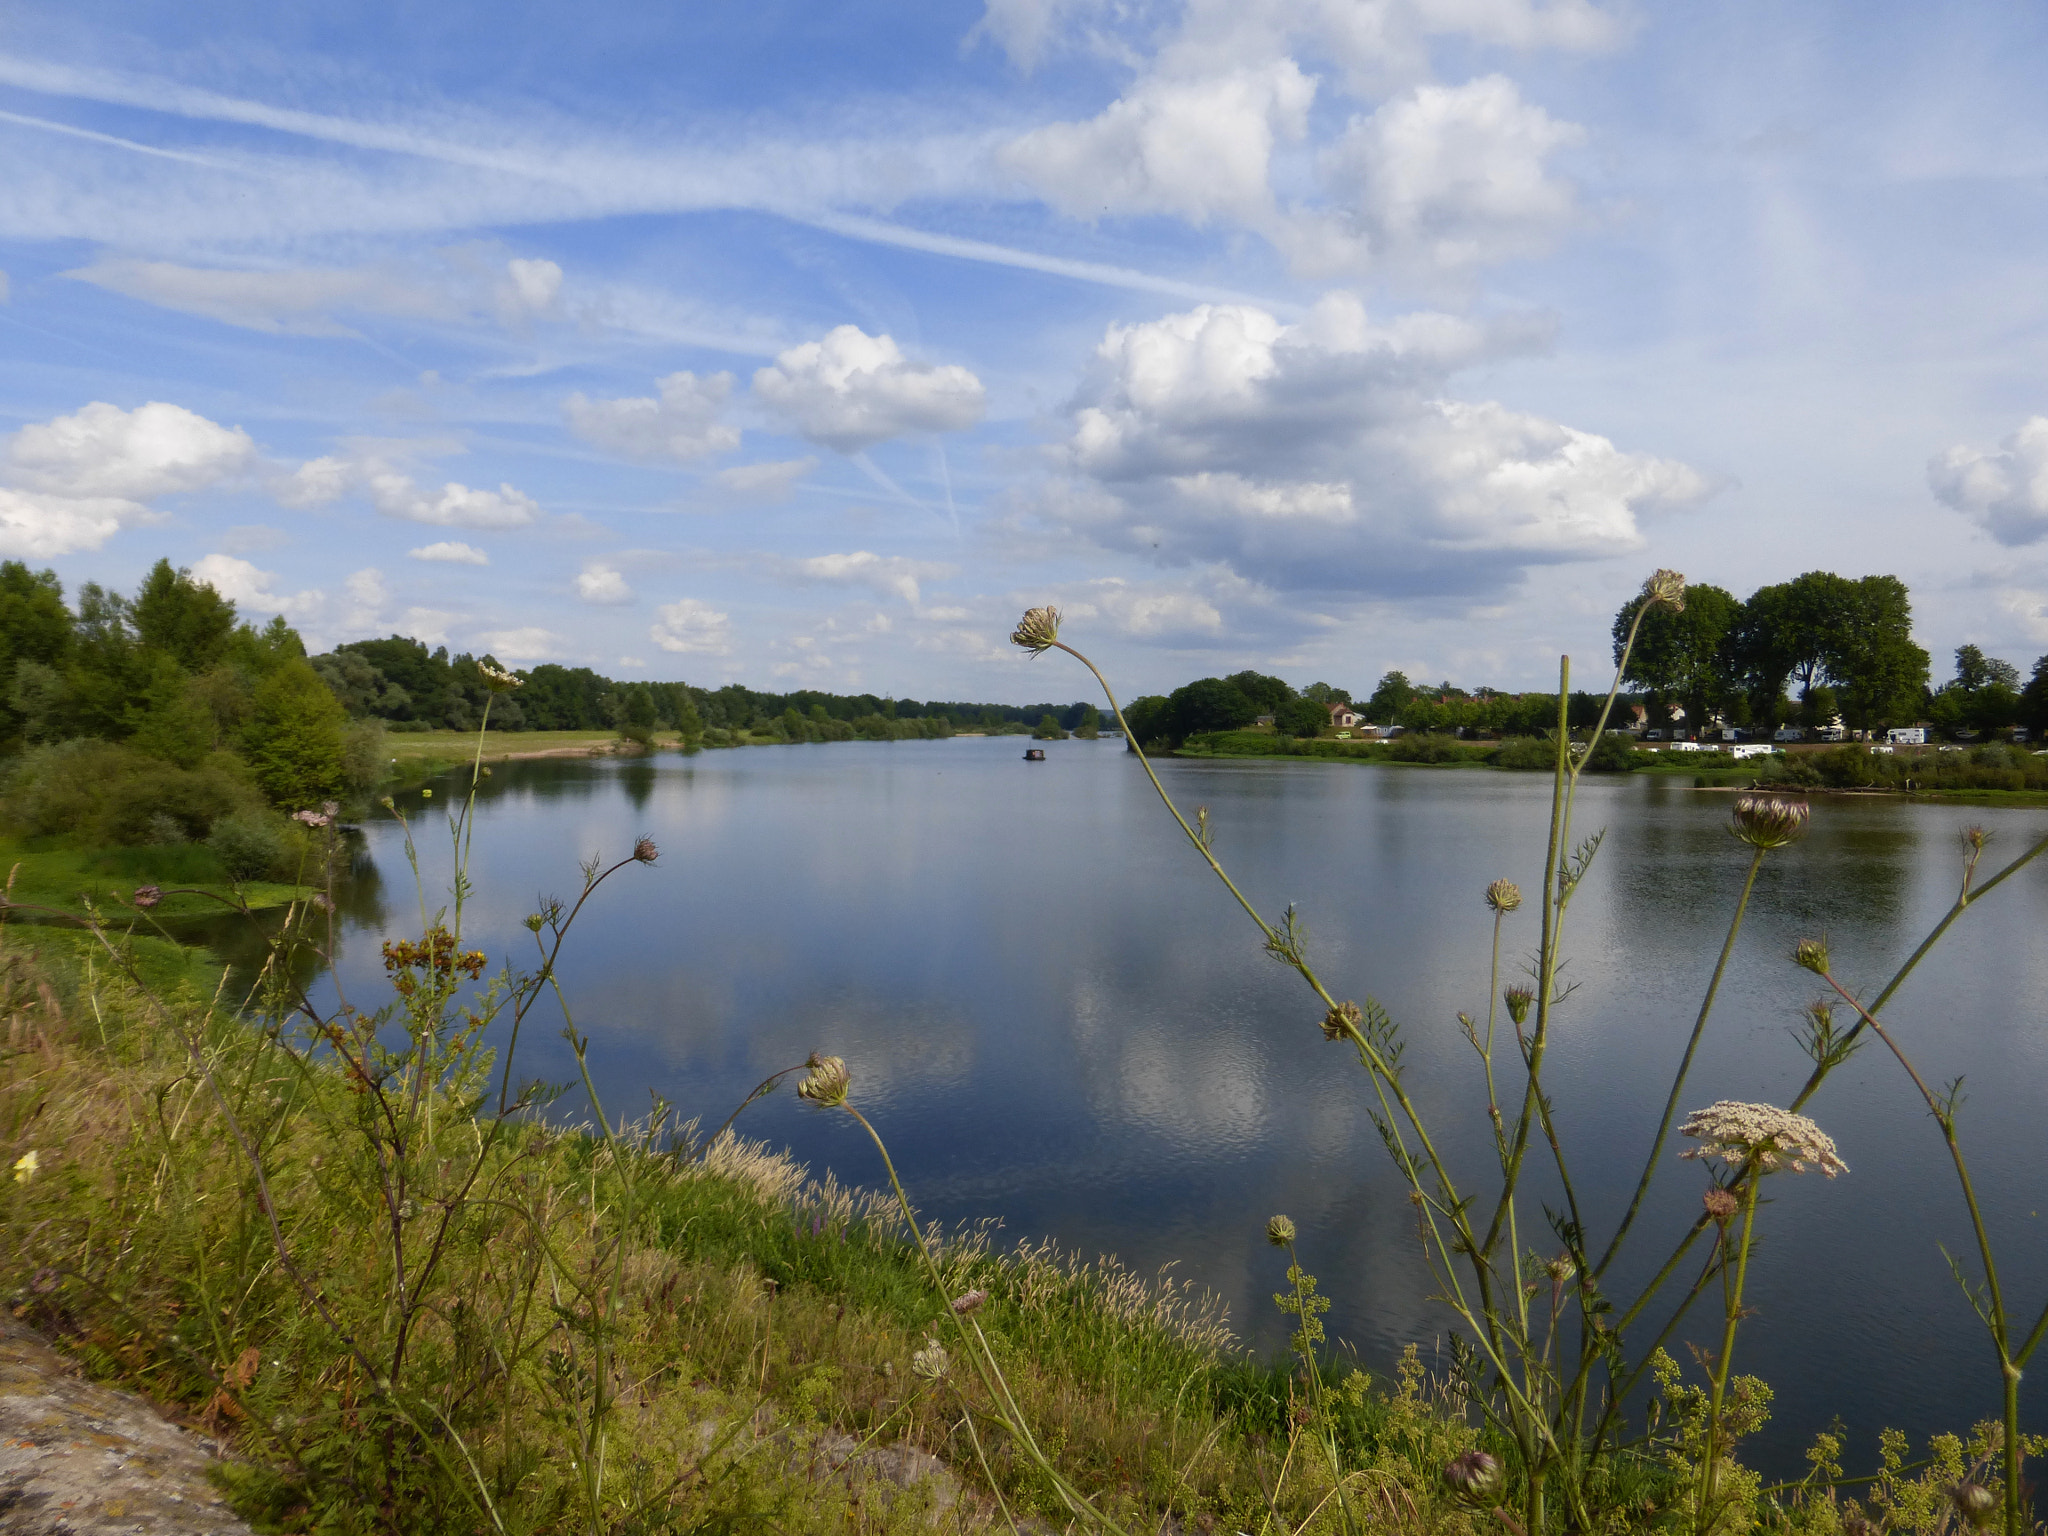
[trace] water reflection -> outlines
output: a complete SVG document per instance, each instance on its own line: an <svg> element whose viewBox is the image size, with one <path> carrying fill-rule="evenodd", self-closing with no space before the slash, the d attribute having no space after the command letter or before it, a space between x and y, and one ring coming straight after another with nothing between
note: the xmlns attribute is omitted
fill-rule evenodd
<svg viewBox="0 0 2048 1536"><path fill-rule="evenodd" d="M1315 999L1260 953L1251 928L1166 822L1143 776L1114 743L1066 743L1026 766L1012 741L954 740L501 764L482 792L469 933L507 954L542 896L574 893L581 858L622 856L643 831L663 848L660 866L620 871L568 948L562 972L610 1107L637 1112L654 1092L716 1125L760 1078L821 1048L843 1056L919 1198L945 1219L982 1217L1150 1268L1168 1261L1229 1297L1239 1329L1266 1347L1284 1338L1263 1221L1287 1210L1336 1308L1329 1325L1375 1364L1441 1329L1404 1194L1368 1121L1356 1061L1320 1037ZM1174 791L1211 808L1219 854L1267 911L1300 903L1317 965L1340 995L1376 995L1407 1028L1409 1080L1454 1167L1480 1173L1488 1157L1473 1062L1454 1015L1485 1007L1488 919L1479 894L1498 875L1538 889L1549 786L1538 777L1281 762L1163 763ZM1996 1382L1936 1245L1965 1242L1934 1129L1894 1066L1871 1054L1850 1062L1811 1108L1856 1171L1840 1181L1775 1180L1741 1361L1778 1386L1778 1444L1796 1471L1796 1446L1839 1413L1868 1457L1878 1425L1953 1429L1993 1411ZM1570 917L1572 1001L1560 1015L1550 1079L1594 1227L1604 1232L1626 1201L1747 863L1723 828L1727 800L1659 780L1587 783L1579 823L1609 836ZM1827 932L1842 975L1873 991L1953 898L1962 825L1990 817L2013 850L2048 816L1828 800L1804 845L1770 860L1686 1099L1788 1100L1808 1065L1787 1033L1816 984L1786 959L1799 936ZM2048 1286L2034 1166L2048 1063L2031 1001L2043 995L2048 875L2029 871L1972 914L1893 1004L1895 1026L1934 1077L1969 1076L1964 1122L2016 1287ZM387 898L367 874L351 889L341 970L359 997L380 986L376 941L417 922L395 826L370 826L365 851L398 890ZM748 1127L860 1182L879 1179L872 1152L842 1118L802 1113L787 1096L750 1110ZM1698 1168L1666 1159L1644 1225L1671 1234L1691 1221L1703 1185ZM524 1072L566 1082L574 1066L544 1024L521 1041ZM445 883L444 785L418 837ZM1507 928L1510 971L1534 948L1537 918L1528 904Z"/></svg>

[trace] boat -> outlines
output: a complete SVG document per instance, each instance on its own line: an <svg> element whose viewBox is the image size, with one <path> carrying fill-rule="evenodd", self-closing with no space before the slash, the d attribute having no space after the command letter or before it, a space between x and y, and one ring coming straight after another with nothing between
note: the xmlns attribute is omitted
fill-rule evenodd
<svg viewBox="0 0 2048 1536"><path fill-rule="evenodd" d="M1046 754L1043 749L1033 748L1026 751L1024 755L1024 761L1046 761Z"/></svg>

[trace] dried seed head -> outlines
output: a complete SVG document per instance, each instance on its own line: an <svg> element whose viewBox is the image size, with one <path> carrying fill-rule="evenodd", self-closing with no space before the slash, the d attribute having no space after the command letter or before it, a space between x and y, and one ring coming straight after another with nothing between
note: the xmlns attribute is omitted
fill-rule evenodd
<svg viewBox="0 0 2048 1536"><path fill-rule="evenodd" d="M523 679L486 661L477 664L488 689L494 694L505 693L515 690L523 685Z"/></svg>
<svg viewBox="0 0 2048 1536"><path fill-rule="evenodd" d="M1497 879L1486 888L1485 901L1490 910L1498 914L1510 913L1517 909L1521 903L1522 897L1518 885L1506 879Z"/></svg>
<svg viewBox="0 0 2048 1536"><path fill-rule="evenodd" d="M1321 1023L1322 1030L1328 1040L1335 1041L1346 1037L1355 1030L1362 1018L1362 1011L1356 1002L1348 1001L1330 1007Z"/></svg>
<svg viewBox="0 0 2048 1536"><path fill-rule="evenodd" d="M1822 976L1828 975L1831 967L1828 948L1825 940L1815 939L1803 939L1796 944L1793 958L1799 966Z"/></svg>
<svg viewBox="0 0 2048 1536"><path fill-rule="evenodd" d="M1839 1156L1832 1139L1809 1118L1774 1106L1724 1100L1691 1114L1679 1132L1701 1144L1678 1154L1683 1158L1717 1158L1734 1167L1752 1161L1761 1174L1788 1166L1792 1172L1805 1172L1809 1163L1830 1179L1849 1169Z"/></svg>
<svg viewBox="0 0 2048 1536"><path fill-rule="evenodd" d="M950 1358L948 1353L936 1339L928 1337L925 1346L912 1355L911 1368L914 1373L928 1380L936 1381L945 1377L950 1367Z"/></svg>
<svg viewBox="0 0 2048 1536"><path fill-rule="evenodd" d="M1025 613L1010 637L1012 643L1037 655L1056 644L1058 638L1060 615L1057 607L1043 606L1030 609Z"/></svg>
<svg viewBox="0 0 2048 1536"><path fill-rule="evenodd" d="M1503 996L1504 1003L1513 1022L1519 1027L1525 1022L1533 1001L1533 990L1526 985L1515 985L1506 989Z"/></svg>
<svg viewBox="0 0 2048 1536"><path fill-rule="evenodd" d="M1483 1451L1474 1448L1463 1453L1445 1465L1440 1475L1445 1488L1455 1497L1476 1504L1490 1503L1497 1496L1503 1484L1502 1469L1498 1459Z"/></svg>
<svg viewBox="0 0 2048 1536"><path fill-rule="evenodd" d="M1269 1243L1277 1247L1286 1247L1296 1240L1296 1227L1290 1218L1283 1214L1271 1217L1266 1227L1266 1238Z"/></svg>
<svg viewBox="0 0 2048 1536"><path fill-rule="evenodd" d="M1740 841L1758 850L1770 850L1784 847L1800 838L1806 831L1810 815L1809 802L1764 794L1739 795L1735 803L1730 831Z"/></svg>
<svg viewBox="0 0 2048 1536"><path fill-rule="evenodd" d="M1577 1264L1568 1254L1562 1254L1545 1262L1543 1266L1544 1273L1556 1285L1562 1285L1570 1281L1577 1272Z"/></svg>
<svg viewBox="0 0 2048 1536"><path fill-rule="evenodd" d="M163 895L159 886L152 885L136 888L131 899L135 907L144 909L151 908L160 903Z"/></svg>
<svg viewBox="0 0 2048 1536"><path fill-rule="evenodd" d="M1702 1202L1708 1214L1717 1224L1724 1226L1738 1210L1738 1200L1729 1190L1717 1186L1706 1191L1702 1198Z"/></svg>
<svg viewBox="0 0 2048 1536"><path fill-rule="evenodd" d="M654 864L660 855L658 849L651 837L643 836L635 842L632 855L636 861L646 864Z"/></svg>
<svg viewBox="0 0 2048 1536"><path fill-rule="evenodd" d="M1966 1480L1953 1486L1949 1491L1949 1496L1957 1511L1970 1526L1980 1528L1989 1524L1998 1506L1998 1496L1987 1486L1971 1480Z"/></svg>
<svg viewBox="0 0 2048 1536"><path fill-rule="evenodd" d="M809 1072L797 1089L799 1098L822 1107L836 1107L844 1105L850 1083L850 1073L843 1059L831 1056L820 1056L814 1053L807 1061Z"/></svg>
<svg viewBox="0 0 2048 1536"><path fill-rule="evenodd" d="M979 1310L989 1299L989 1293L986 1289L975 1288L952 1300L950 1304L951 1310L957 1315L970 1315Z"/></svg>
<svg viewBox="0 0 2048 1536"><path fill-rule="evenodd" d="M1971 852L1980 854L1989 842L1991 834L1983 826L1972 826L1964 830L1962 836L1965 844Z"/></svg>
<svg viewBox="0 0 2048 1536"><path fill-rule="evenodd" d="M1652 604L1667 607L1675 613L1684 611L1686 582L1682 574L1668 569L1658 569L1644 584L1641 595Z"/></svg>

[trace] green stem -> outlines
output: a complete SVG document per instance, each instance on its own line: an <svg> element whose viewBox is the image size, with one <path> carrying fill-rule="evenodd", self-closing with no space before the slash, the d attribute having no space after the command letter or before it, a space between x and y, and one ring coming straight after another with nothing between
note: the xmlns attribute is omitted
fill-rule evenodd
<svg viewBox="0 0 2048 1536"><path fill-rule="evenodd" d="M1742 1302L1751 1247L1760 1175L1752 1171L1745 1186L1742 1229L1732 1287L1728 1282L1725 1261L1723 1267L1725 1306L1721 1347L1715 1361L1709 1408L1708 1427L1696 1514L1697 1536L1705 1536L1710 1527L1720 1459L1720 1424L1736 1336L1742 1314Z"/></svg>
<svg viewBox="0 0 2048 1536"><path fill-rule="evenodd" d="M1746 914L1746 910L1766 849L1756 848L1722 949L1669 1093L1664 1111L1633 1197L1625 1215L1593 1273L1596 1279L1603 1274L1615 1257L1639 1211L1660 1160L1690 1068Z"/></svg>

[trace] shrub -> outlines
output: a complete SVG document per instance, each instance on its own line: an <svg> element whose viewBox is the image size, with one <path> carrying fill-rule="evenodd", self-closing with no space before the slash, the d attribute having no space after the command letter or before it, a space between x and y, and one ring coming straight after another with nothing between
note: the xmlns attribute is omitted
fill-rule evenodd
<svg viewBox="0 0 2048 1536"><path fill-rule="evenodd" d="M9 829L26 836L60 838L84 846L135 846L172 839L204 839L219 819L237 811L262 809L262 798L238 760L228 753L210 753L196 768L184 769L126 746L91 739L79 739L30 750L16 763L7 785L5 820Z"/></svg>
<svg viewBox="0 0 2048 1536"><path fill-rule="evenodd" d="M1585 769L1595 772L1631 772L1637 765L1637 754L1633 743L1625 736L1609 732L1603 734L1586 755Z"/></svg>
<svg viewBox="0 0 2048 1536"><path fill-rule="evenodd" d="M1399 736L1386 745L1384 754L1389 760L1414 763L1437 764L1466 760L1467 754L1453 737L1435 733L1413 733Z"/></svg>
<svg viewBox="0 0 2048 1536"><path fill-rule="evenodd" d="M278 667L256 690L252 719L244 732L244 747L259 784L275 804L291 809L310 807L340 796L347 783L344 733L349 722L342 706L309 663L295 658Z"/></svg>
<svg viewBox="0 0 2048 1536"><path fill-rule="evenodd" d="M279 871L289 858L292 850L277 817L265 812L241 812L223 818L216 824L207 840L207 846L217 857L230 878L237 881L258 880Z"/></svg>
<svg viewBox="0 0 2048 1536"><path fill-rule="evenodd" d="M1556 746L1554 740L1531 736L1510 738L1491 754L1489 760L1494 766L1508 769L1550 772L1555 768Z"/></svg>

